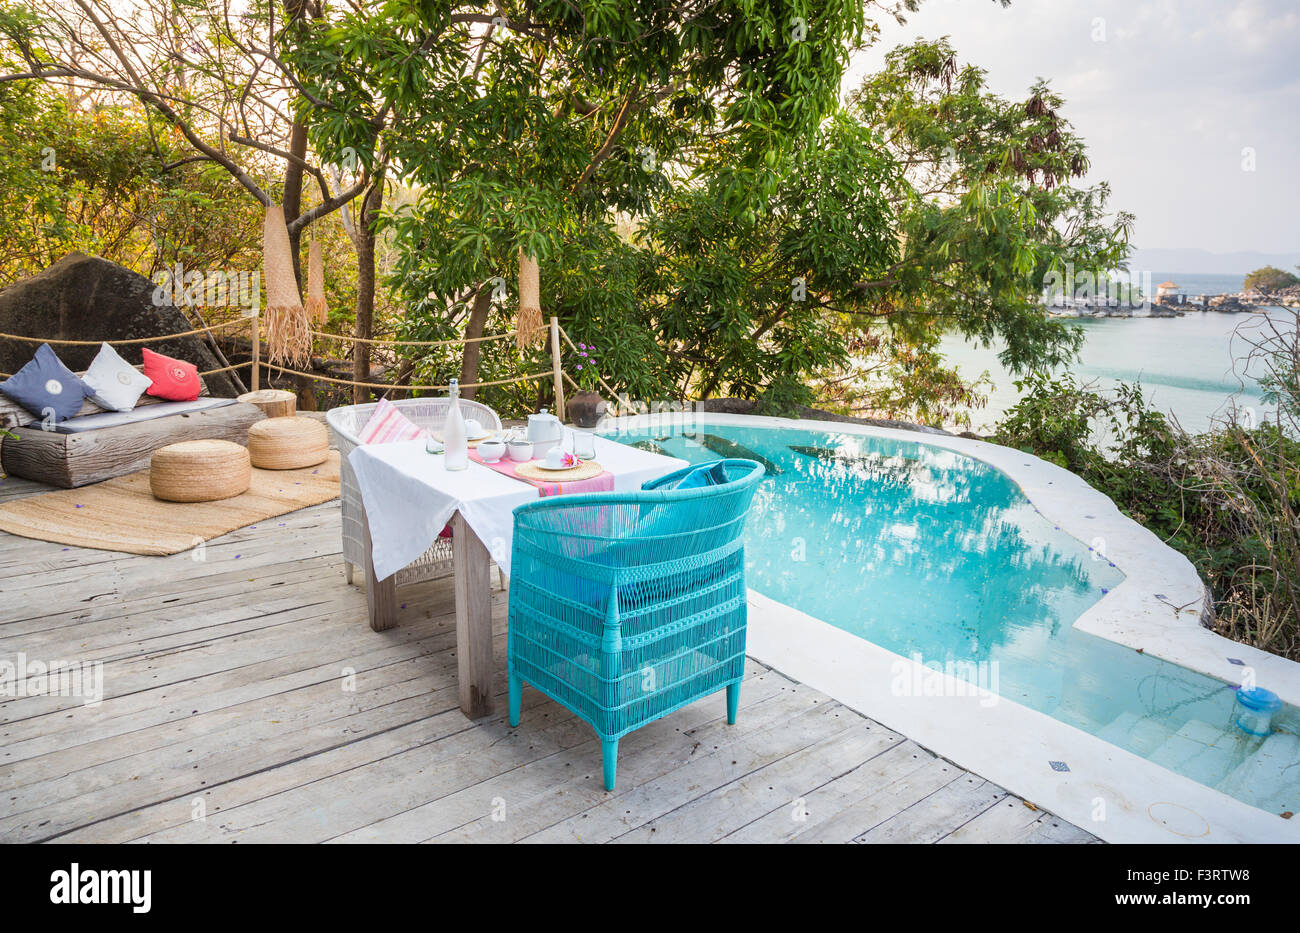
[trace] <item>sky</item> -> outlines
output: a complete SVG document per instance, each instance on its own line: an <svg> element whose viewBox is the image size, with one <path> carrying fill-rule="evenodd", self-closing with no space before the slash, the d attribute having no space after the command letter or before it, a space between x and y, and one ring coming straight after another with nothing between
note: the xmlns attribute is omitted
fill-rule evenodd
<svg viewBox="0 0 1300 933"><path fill-rule="evenodd" d="M1137 248L1197 248L1219 253L1253 250L1270 253L1300 253L1300 0L1014 0L1005 10L992 0L926 0L903 27L878 15L882 33L876 45L855 55L846 87L882 65L887 49L918 38L949 36L962 61L985 68L993 91L1022 99L1035 77L1045 77L1067 102L1062 112L1087 143L1092 164L1087 182L1110 181L1113 206L1136 214L1132 243Z"/></svg>

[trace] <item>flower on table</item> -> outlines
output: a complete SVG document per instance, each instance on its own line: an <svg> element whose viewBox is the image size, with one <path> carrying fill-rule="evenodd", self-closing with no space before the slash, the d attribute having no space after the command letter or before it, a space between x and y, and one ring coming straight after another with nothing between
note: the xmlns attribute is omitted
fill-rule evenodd
<svg viewBox="0 0 1300 933"><path fill-rule="evenodd" d="M579 466L581 462L575 454L566 452L562 458L562 465L567 468Z"/></svg>

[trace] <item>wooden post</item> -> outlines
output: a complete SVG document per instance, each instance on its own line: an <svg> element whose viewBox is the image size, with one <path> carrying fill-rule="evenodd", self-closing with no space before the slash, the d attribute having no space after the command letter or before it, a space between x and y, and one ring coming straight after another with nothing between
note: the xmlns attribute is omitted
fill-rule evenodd
<svg viewBox="0 0 1300 933"><path fill-rule="evenodd" d="M260 331L259 327L260 309L254 308L251 323L251 348L252 368L250 384L250 391L255 392L259 391L260 385Z"/></svg>
<svg viewBox="0 0 1300 933"><path fill-rule="evenodd" d="M553 375L555 398L555 413L562 423L566 420L563 378L561 366L561 356L558 318L553 315L550 319L550 338L553 363Z"/></svg>

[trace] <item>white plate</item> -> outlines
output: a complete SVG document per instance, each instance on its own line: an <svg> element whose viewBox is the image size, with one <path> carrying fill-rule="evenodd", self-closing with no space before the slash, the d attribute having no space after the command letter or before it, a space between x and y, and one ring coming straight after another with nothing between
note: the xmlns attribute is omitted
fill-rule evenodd
<svg viewBox="0 0 1300 933"><path fill-rule="evenodd" d="M563 471L573 469L586 463L588 461L580 461L577 463L569 466L551 467L546 465L544 461L534 461L533 464L536 468L551 471Z"/></svg>

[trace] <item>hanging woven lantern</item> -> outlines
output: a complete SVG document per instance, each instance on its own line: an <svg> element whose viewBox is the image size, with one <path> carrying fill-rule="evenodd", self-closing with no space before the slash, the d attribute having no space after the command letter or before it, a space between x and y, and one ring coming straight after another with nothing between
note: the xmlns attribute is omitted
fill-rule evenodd
<svg viewBox="0 0 1300 933"><path fill-rule="evenodd" d="M319 242L313 239L309 247L308 270L308 293L305 308L310 320L318 324L326 324L328 317L328 307L326 302L322 250Z"/></svg>
<svg viewBox="0 0 1300 933"><path fill-rule="evenodd" d="M535 257L529 256L521 249L519 253L519 308L516 323L516 333L517 345L521 350L531 344L541 343L544 337L544 328L540 304L539 268Z"/></svg>
<svg viewBox="0 0 1300 933"><path fill-rule="evenodd" d="M282 206L268 205L264 230L264 274L267 301L266 312L268 359L273 363L296 366L309 362L311 346L308 316L302 303L294 273L291 248Z"/></svg>

